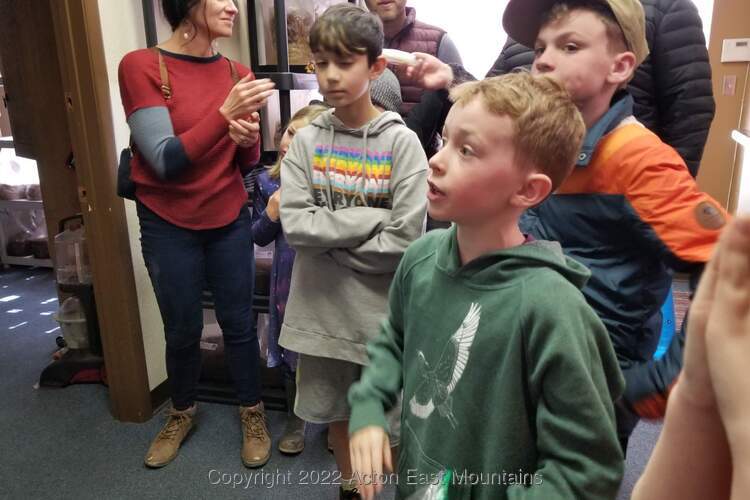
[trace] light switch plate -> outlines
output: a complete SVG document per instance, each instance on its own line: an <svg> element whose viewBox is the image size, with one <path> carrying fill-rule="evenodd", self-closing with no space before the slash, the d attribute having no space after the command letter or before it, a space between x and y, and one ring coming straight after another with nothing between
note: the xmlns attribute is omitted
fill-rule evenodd
<svg viewBox="0 0 750 500"><path fill-rule="evenodd" d="M721 62L746 62L750 61L750 38L739 38L737 39L727 39L723 40L722 52L721 57Z"/></svg>
<svg viewBox="0 0 750 500"><path fill-rule="evenodd" d="M735 96L736 87L737 75L725 75L723 79L722 95L727 96Z"/></svg>

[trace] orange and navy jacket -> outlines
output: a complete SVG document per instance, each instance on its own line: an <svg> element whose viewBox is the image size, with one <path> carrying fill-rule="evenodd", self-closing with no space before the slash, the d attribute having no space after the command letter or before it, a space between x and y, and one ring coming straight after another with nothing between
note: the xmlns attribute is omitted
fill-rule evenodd
<svg viewBox="0 0 750 500"><path fill-rule="evenodd" d="M668 360L667 367L655 367L652 357L658 342L662 325L661 308L670 289L672 270L699 272L708 260L728 215L718 202L699 190L680 155L632 117L633 98L624 92L617 96L610 109L588 132L575 169L557 191L543 203L523 215L521 229L539 239L558 240L567 254L588 267L593 274L583 292L606 326L627 381L626 399L641 416L658 416L681 367L681 349L677 350L677 360ZM649 373L666 369L667 373ZM655 410L653 400L660 401Z"/></svg>

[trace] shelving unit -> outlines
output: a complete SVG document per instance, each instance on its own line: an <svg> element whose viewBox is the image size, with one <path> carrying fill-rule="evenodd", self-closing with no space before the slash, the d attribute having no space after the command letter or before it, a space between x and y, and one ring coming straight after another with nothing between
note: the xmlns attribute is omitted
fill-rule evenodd
<svg viewBox="0 0 750 500"><path fill-rule="evenodd" d="M4 147L11 147L13 146L6 143L9 138L12 143L12 138L6 137L1 137L5 134L10 134L10 126L7 107L7 99L5 92L4 80L1 74L0 77L0 142L1 140L0 149Z"/></svg>
<svg viewBox="0 0 750 500"><path fill-rule="evenodd" d="M276 84L276 88L279 92L279 103L281 124L287 124L291 116L291 110L290 91L317 89L318 84L314 73L304 73L304 67L290 65L287 32L287 10L285 0L273 0L274 7L275 21L273 28L275 33L277 64L259 65L259 37L264 35L262 30L258 29L258 20L259 16L256 0L247 0L248 22L250 41L251 69L257 78L269 78ZM349 3L356 3L356 0L348 0ZM267 145L263 145L265 150Z"/></svg>
<svg viewBox="0 0 750 500"><path fill-rule="evenodd" d="M0 260L3 265L17 265L47 267L52 268L53 264L51 259L39 259L32 256L15 257L7 255L7 245L8 241L5 232L4 226L0 223ZM0 200L0 210L10 210L27 211L36 209L43 210L43 202L32 200Z"/></svg>
<svg viewBox="0 0 750 500"><path fill-rule="evenodd" d="M52 259L39 259L32 256L24 256L20 257L7 255L7 247L8 241L4 225L0 223L0 262L3 265L17 265L46 267L53 268ZM16 211L43 210L43 202L40 200L0 200L0 210ZM0 149L7 148L14 148L13 136L0 137ZM0 78L0 85L2 80Z"/></svg>
<svg viewBox="0 0 750 500"><path fill-rule="evenodd" d="M36 266L45 267L53 267L51 259L39 259L32 256L15 257L7 255L7 250L8 238L5 232L5 226L0 223L0 263L5 266L10 265ZM0 200L0 210L15 211L26 211L38 209L43 210L43 202L31 200ZM5 149L15 149L13 136L0 136L0 150ZM2 91L3 98L0 111L3 115L7 114L6 98L4 94L4 79L0 75L0 87L2 87Z"/></svg>

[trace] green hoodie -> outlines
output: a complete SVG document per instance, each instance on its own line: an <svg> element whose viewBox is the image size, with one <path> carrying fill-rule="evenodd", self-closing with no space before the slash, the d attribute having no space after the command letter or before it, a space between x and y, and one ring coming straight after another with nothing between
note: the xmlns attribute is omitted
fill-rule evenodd
<svg viewBox="0 0 750 500"><path fill-rule="evenodd" d="M613 404L625 386L606 329L579 292L590 274L580 263L565 257L557 243L538 241L494 252L460 266L455 229L432 231L409 247L396 273L389 295L389 315L379 336L368 345L369 365L348 395L352 409L350 433L373 424L387 429L384 412L392 407L403 388L398 497L405 498L448 469L454 471L449 499L614 499L623 474L623 458L616 435Z"/></svg>

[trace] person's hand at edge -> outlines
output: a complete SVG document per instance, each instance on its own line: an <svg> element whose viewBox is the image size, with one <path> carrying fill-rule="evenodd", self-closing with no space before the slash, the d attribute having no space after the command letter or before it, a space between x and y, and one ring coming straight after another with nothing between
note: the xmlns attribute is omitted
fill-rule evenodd
<svg viewBox="0 0 750 500"><path fill-rule="evenodd" d="M251 80L253 74L249 73L243 78L237 82L231 90L219 110L222 115L228 122L242 118L245 118L256 112L265 104L267 99L273 94L275 85L270 79Z"/></svg>
<svg viewBox="0 0 750 500"><path fill-rule="evenodd" d="M388 473L393 471L390 446L388 436L383 428L376 426L368 426L357 431L350 438L350 455L353 473L359 484L359 493L363 499L368 500L375 498L375 495L381 492L383 488L382 478L384 468Z"/></svg>
<svg viewBox="0 0 750 500"><path fill-rule="evenodd" d="M453 82L454 77L452 68L448 64L444 63L437 58L429 54L418 52L412 53L417 59L417 64L405 68L405 75L419 86L425 89L431 90L448 89Z"/></svg>
<svg viewBox="0 0 750 500"><path fill-rule="evenodd" d="M229 136L238 146L247 148L255 145L260 140L260 118L258 112L253 112L250 116L248 120L239 119L230 121L229 126Z"/></svg>

